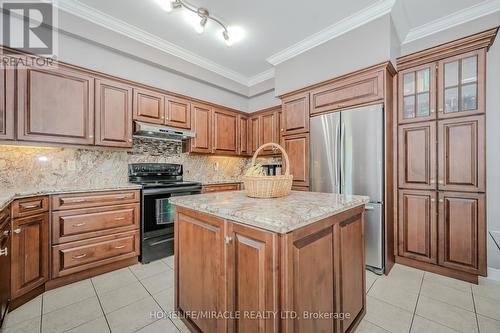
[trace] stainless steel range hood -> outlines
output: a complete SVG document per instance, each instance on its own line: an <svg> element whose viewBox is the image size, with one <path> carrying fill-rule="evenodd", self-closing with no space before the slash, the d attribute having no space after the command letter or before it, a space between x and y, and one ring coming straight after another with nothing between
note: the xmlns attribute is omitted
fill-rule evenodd
<svg viewBox="0 0 500 333"><path fill-rule="evenodd" d="M142 138L146 138L166 141L181 142L195 137L195 133L191 131L176 128L160 125L150 124L139 122L135 122L135 126L134 137Z"/></svg>

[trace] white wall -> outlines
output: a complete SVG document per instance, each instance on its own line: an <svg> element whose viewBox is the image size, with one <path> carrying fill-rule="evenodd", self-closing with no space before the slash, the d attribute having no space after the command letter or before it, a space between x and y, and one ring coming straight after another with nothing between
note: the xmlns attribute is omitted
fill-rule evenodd
<svg viewBox="0 0 500 333"><path fill-rule="evenodd" d="M249 99L249 112L253 112L274 106L280 105L281 104L281 100L280 99L275 97L275 90L273 89L263 94L262 94L254 96L250 98Z"/></svg>

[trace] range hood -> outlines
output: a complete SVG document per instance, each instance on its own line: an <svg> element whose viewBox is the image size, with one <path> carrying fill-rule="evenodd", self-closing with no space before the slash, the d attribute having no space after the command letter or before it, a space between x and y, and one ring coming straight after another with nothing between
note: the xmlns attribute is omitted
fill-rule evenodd
<svg viewBox="0 0 500 333"><path fill-rule="evenodd" d="M133 136L140 138L146 138L166 141L181 142L195 137L195 133L191 131L176 128L160 125L150 124L139 122L135 122L135 130Z"/></svg>

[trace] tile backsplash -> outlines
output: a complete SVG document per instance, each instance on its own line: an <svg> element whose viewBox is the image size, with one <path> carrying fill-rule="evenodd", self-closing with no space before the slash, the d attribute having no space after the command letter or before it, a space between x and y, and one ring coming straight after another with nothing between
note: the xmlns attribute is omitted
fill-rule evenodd
<svg viewBox="0 0 500 333"><path fill-rule="evenodd" d="M95 148L39 147L0 145L0 191L13 191L27 189L38 189L42 190L53 189L108 187L127 183L127 167L129 163L178 163L184 165L184 179L209 183L225 181L240 181L241 177L249 162L249 158L199 155L182 153L180 143L134 138L134 145L131 151Z"/></svg>

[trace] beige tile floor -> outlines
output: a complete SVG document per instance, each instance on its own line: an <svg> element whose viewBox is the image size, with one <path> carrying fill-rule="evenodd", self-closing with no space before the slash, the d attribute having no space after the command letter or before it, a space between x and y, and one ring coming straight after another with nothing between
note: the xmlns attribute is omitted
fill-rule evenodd
<svg viewBox="0 0 500 333"><path fill-rule="evenodd" d="M151 311L161 311L170 312L173 308L173 256L147 265L136 265L47 292L12 312L8 316L1 333L24 332L28 333L85 332L99 333L104 332L159 332L166 333L189 332L179 319L157 319L150 316ZM388 276L379 276L367 271L366 287L367 291L367 313L356 332L362 333L394 332L419 332L432 333L463 332L500 333L500 283L483 280L478 286L403 266L396 265Z"/></svg>

